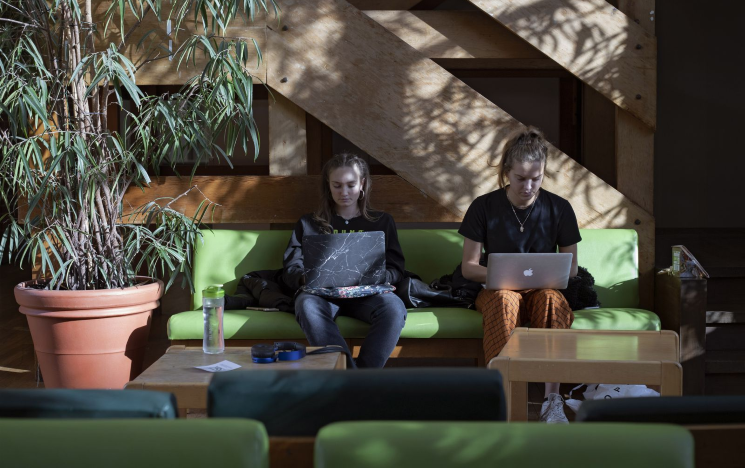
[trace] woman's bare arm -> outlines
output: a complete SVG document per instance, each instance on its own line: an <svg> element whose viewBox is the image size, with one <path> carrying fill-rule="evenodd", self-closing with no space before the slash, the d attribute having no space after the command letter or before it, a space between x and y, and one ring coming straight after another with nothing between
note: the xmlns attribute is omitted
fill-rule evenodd
<svg viewBox="0 0 745 468"><path fill-rule="evenodd" d="M483 247L483 244L467 238L465 238L464 242L462 262L462 272L464 277L469 280L481 283L486 283L487 269L479 264Z"/></svg>
<svg viewBox="0 0 745 468"><path fill-rule="evenodd" d="M559 253L572 253L573 255L570 273L570 277L574 277L577 276L578 270L577 246L577 245L578 244L574 244L566 247L559 247Z"/></svg>

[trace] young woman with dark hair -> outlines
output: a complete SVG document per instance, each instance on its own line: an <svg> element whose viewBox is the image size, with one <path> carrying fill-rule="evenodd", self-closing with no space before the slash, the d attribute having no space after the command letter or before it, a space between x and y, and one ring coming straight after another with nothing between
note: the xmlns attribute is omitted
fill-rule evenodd
<svg viewBox="0 0 745 468"><path fill-rule="evenodd" d="M500 165L500 189L476 198L469 207L458 232L465 237L461 272L469 280L485 283L487 274L486 261L490 253L551 253L556 251L573 253L570 277L577 276L577 244L581 239L575 214L569 202L561 197L541 188L545 172L548 147L542 133L533 127L525 129L507 143ZM484 336L483 342L486 362L498 355L508 340L515 327L529 322L531 327L565 329L570 327L574 319L572 311L563 295L558 290L542 289L519 291L483 289L476 298L476 308L483 314ZM547 422L567 422L558 383L546 383L545 399L540 418Z"/></svg>
<svg viewBox="0 0 745 468"><path fill-rule="evenodd" d="M369 202L372 186L368 167L364 160L354 155L345 153L335 156L324 165L321 182L321 203L315 213L304 215L297 223L284 256L283 280L290 287L298 289L304 284L304 272L302 242L305 235L379 231L385 232L386 254L386 283L394 284L401 280L404 273L404 258L398 239L395 222L389 214L372 210ZM336 316L343 315L359 319L371 325L356 362L358 367L383 367L398 341L406 316L406 309L403 303L395 294L387 293L358 298L332 299L302 292L295 298L295 315L311 346L337 345L348 351L348 347L335 322Z"/></svg>

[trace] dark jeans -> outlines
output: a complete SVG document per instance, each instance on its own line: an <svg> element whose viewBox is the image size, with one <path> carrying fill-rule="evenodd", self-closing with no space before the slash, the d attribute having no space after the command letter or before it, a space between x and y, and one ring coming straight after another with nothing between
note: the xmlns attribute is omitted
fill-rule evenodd
<svg viewBox="0 0 745 468"><path fill-rule="evenodd" d="M401 299L394 294L390 293L351 299L329 299L302 292L295 300L295 310L296 318L311 346L338 345L350 351L335 322L337 315L343 315L358 319L371 325L356 361L358 367L383 367L396 345L405 322L407 311Z"/></svg>

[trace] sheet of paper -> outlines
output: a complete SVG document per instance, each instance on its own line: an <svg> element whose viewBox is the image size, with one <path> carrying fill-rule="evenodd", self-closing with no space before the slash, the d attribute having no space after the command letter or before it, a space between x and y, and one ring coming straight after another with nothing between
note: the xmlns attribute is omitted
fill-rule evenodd
<svg viewBox="0 0 745 468"><path fill-rule="evenodd" d="M201 369L210 372L224 372L234 370L241 367L241 366L235 363L225 360L218 363L212 365L204 366L196 366L197 369Z"/></svg>

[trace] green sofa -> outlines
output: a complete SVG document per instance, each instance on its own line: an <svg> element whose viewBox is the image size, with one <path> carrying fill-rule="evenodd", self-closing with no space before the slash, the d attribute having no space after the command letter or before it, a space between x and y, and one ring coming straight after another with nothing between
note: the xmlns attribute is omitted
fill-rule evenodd
<svg viewBox="0 0 745 468"><path fill-rule="evenodd" d="M660 330L660 319L653 312L638 308L637 234L634 230L612 229L588 230L580 230L583 240L578 247L579 264L587 268L593 274L602 308L576 311L573 329L633 330ZM250 271L281 268L283 256L291 231L215 230L204 232L204 244L196 246L193 279L196 290L192 297L192 310L172 315L168 323L168 337L176 344L201 345L203 326L201 290L210 284L223 283L228 294L234 293L239 277ZM430 357L479 358L483 333L481 314L475 310L458 308L420 308L410 310L401 336L400 347L394 353L393 357ZM399 229L400 242L405 256L407 269L419 275L426 282L452 272L461 259L463 238L455 230L435 229ZM291 313L244 310L227 310L224 316L225 337L227 346L244 346L274 340L304 340L304 334ZM338 317L337 323L344 337L348 339L352 347L358 346L368 330L368 324L348 317Z"/></svg>
<svg viewBox="0 0 745 468"><path fill-rule="evenodd" d="M431 468L482 467L526 468L531 467L572 468L583 467L622 468L694 468L693 442L690 432L678 426L657 424L589 424L551 425L531 423L471 422L360 422L332 423L320 430L315 442L314 467L335 468L370 468L377 467L398 468L419 466Z"/></svg>

